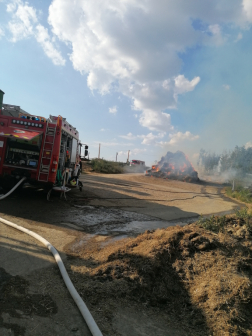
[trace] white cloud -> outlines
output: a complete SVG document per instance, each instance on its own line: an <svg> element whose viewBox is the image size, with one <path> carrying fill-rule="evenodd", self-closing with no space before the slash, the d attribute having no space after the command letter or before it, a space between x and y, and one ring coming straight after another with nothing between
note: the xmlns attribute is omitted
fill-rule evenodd
<svg viewBox="0 0 252 336"><path fill-rule="evenodd" d="M163 141L156 143L163 147L165 147L169 145L176 145L185 141L193 141L199 139L199 136L197 135L193 135L191 132L187 131L185 133L179 132L172 134L169 135L170 140L166 142L163 142Z"/></svg>
<svg viewBox="0 0 252 336"><path fill-rule="evenodd" d="M196 86L200 81L200 77L196 77L192 80L190 81L183 76L185 75L179 75L174 79L175 81L175 92L178 94L180 94L194 90L194 89Z"/></svg>
<svg viewBox="0 0 252 336"><path fill-rule="evenodd" d="M135 0L115 2L111 0L86 1L80 0L73 5L72 0L54 0L49 9L49 22L52 26L54 33L72 49L70 58L74 68L84 74L88 74L87 81L90 90L97 90L103 95L113 90L117 90L126 96L131 98L133 102L133 109L142 111L139 120L141 125L151 130L164 131L171 130L170 116L163 111L169 108L175 108L178 94L193 90L199 82L199 77L190 80L179 74L182 62L178 54L202 40L202 34L194 29L191 23L192 17L198 17L198 13L194 13L196 6L185 3L186 12L182 6L170 1L154 3L148 0L135 1Z"/></svg>
<svg viewBox="0 0 252 336"><path fill-rule="evenodd" d="M8 28L12 35L12 41L15 42L31 36L34 37L41 46L46 54L52 61L56 65L64 65L65 61L58 50L54 46L53 40L50 36L47 29L45 27L38 23L38 19L36 9L28 5L28 3L20 0L14 0L7 5L7 12L11 14L11 20L8 24Z"/></svg>
<svg viewBox="0 0 252 336"><path fill-rule="evenodd" d="M118 156L123 156L128 155L128 152L126 151L119 151L118 154Z"/></svg>
<svg viewBox="0 0 252 336"><path fill-rule="evenodd" d="M15 0L17 1L13 1L7 5L7 12L8 12L12 14L12 19L8 24L9 29L12 34L12 41L15 42L22 39L32 35L34 34L34 25L38 22L37 17L36 10L32 7L25 3L20 0Z"/></svg>
<svg viewBox="0 0 252 336"><path fill-rule="evenodd" d="M172 130L169 114L164 113L166 109L176 108L179 95L194 90L201 80L196 74L188 79L181 73L182 65L181 55L191 48L203 45L219 45L225 43L229 37L223 35L225 26L243 29L252 21L252 7L251 0L209 0L205 1L193 0L167 1L135 0L123 0L119 1L107 0L81 0L77 1L67 0L53 0L50 5L48 21L57 37L70 48L70 59L75 70L87 75L87 84L91 90L97 90L103 95L115 90L131 99L133 103L132 109L142 111L139 120L141 126L160 132ZM64 65L65 61L56 47L46 28L39 25L36 10L21 0L12 0L7 6L7 11L12 14L13 18L9 25L14 40L34 36L41 45L47 55L58 65ZM192 23L196 20L202 22L202 26L209 27L204 30L196 29Z"/></svg>
<svg viewBox="0 0 252 336"><path fill-rule="evenodd" d="M165 133L160 133L156 135L152 134L154 133L150 133L146 135L139 135L138 137L143 139L142 144L145 145L152 145L157 143L157 139L160 139L164 137L165 135Z"/></svg>
<svg viewBox="0 0 252 336"><path fill-rule="evenodd" d="M46 55L52 60L55 65L64 65L65 63L65 61L58 50L54 48L54 46L52 42L48 33L48 30L41 25L40 24L36 26L36 33L35 35L36 39L41 45Z"/></svg>
<svg viewBox="0 0 252 336"><path fill-rule="evenodd" d="M242 32L241 34L240 32L234 42L237 42L243 38Z"/></svg>
<svg viewBox="0 0 252 336"><path fill-rule="evenodd" d="M148 150L144 148L144 149L135 148L135 150L134 148L131 152L131 155L136 155L140 154L148 152L146 151Z"/></svg>
<svg viewBox="0 0 252 336"><path fill-rule="evenodd" d="M120 137L124 139L129 140L142 139L142 140L141 144L146 145L152 145L157 143L157 139L160 139L164 137L165 136L165 132L161 133L159 133L155 135L156 134L150 133L146 135L134 135L131 133L126 134L128 135L121 135Z"/></svg>
<svg viewBox="0 0 252 336"><path fill-rule="evenodd" d="M251 0L243 0L243 8L240 0L211 0L206 1L192 0L171 1L127 0L118 1L108 0L98 0L94 1L82 0L74 2L70 0L53 0L49 10L49 22L52 26L55 34L71 48L71 60L75 69L88 76L87 81L90 90L97 90L103 95L114 89L132 99L133 109L142 111L139 121L141 125L152 130L162 131L171 129L170 116L163 113L166 109L175 108L177 103L178 95L193 90L201 79L197 76L188 80L181 72L182 61L179 55L188 49L200 45L220 45L228 39L222 33L224 26L243 27L248 22L251 11L250 6ZM195 29L193 25L194 20L200 21L209 28L205 31Z"/></svg>
<svg viewBox="0 0 252 336"><path fill-rule="evenodd" d="M243 0L243 8L240 0L211 0L206 1L192 0L171 1L127 0L118 1L108 0L98 0L94 1L80 0L73 3L72 0L53 0L49 10L49 22L52 26L55 34L63 41L71 47L71 60L75 69L88 76L87 82L90 90L97 90L103 95L114 89L132 99L133 109L142 111L139 121L141 125L152 130L162 131L171 129L170 116L163 113L166 109L175 108L179 95L194 89L201 79L197 76L190 80L180 73L182 62L179 55L192 47L203 44L212 45L224 44L227 38L222 35L223 26L228 25L243 27L249 19L251 11L250 0ZM208 27L207 31L193 29L193 20L199 20Z"/></svg>
<svg viewBox="0 0 252 336"><path fill-rule="evenodd" d="M187 141L191 141L196 140L200 137L198 135L194 135L188 131L184 133L180 132L169 134L170 141L158 141L161 139L165 137L166 136L166 132L162 132L155 134L152 133L152 132L145 135L136 135L136 136L131 133L129 133L125 136L123 135L119 137L129 140L140 139L142 139L141 145L155 145L163 147L163 146L170 145L176 145L174 144L180 143L186 140Z"/></svg>
<svg viewBox="0 0 252 336"><path fill-rule="evenodd" d="M116 106L112 106L114 107L109 108L109 113L114 114L118 113L117 112L117 107Z"/></svg>
<svg viewBox="0 0 252 336"><path fill-rule="evenodd" d="M218 46L218 45L222 45L225 41L225 39L222 34L221 27L219 24L212 24L214 25L209 25L208 30L212 35L212 43L213 43Z"/></svg>
<svg viewBox="0 0 252 336"><path fill-rule="evenodd" d="M15 10L17 6L19 2L20 4L20 0L13 0L9 2L6 6L6 10L7 12L11 12L15 11Z"/></svg>
<svg viewBox="0 0 252 336"><path fill-rule="evenodd" d="M121 135L120 137L124 139L131 140L133 140L137 138L137 136L135 136L131 133L126 134L128 135Z"/></svg>
<svg viewBox="0 0 252 336"><path fill-rule="evenodd" d="M199 139L199 137L198 135L194 135L188 131L184 132L186 133L179 132L174 134L172 134L168 136L172 139L169 142L170 145L175 145L173 144L179 143L185 140L187 140L191 141Z"/></svg>
<svg viewBox="0 0 252 336"><path fill-rule="evenodd" d="M230 90L230 85L226 84L224 84L223 87L226 91Z"/></svg>
<svg viewBox="0 0 252 336"><path fill-rule="evenodd" d="M173 129L173 125L172 127L171 122L170 114L165 113L151 110L144 110L139 119L141 125L148 128L152 131L160 131L165 132L169 131Z"/></svg>
<svg viewBox="0 0 252 336"><path fill-rule="evenodd" d="M118 146L120 149L120 146L134 146L134 144L132 143L120 143L115 141L111 141L105 142L94 141L94 145L97 147L98 147L100 142L101 146L102 149L103 146L108 147L113 147Z"/></svg>
<svg viewBox="0 0 252 336"><path fill-rule="evenodd" d="M243 0L243 8L246 16L249 21L252 21L252 4L251 0Z"/></svg>
<svg viewBox="0 0 252 336"><path fill-rule="evenodd" d="M250 141L245 144L245 149L251 148L252 146L252 142Z"/></svg>

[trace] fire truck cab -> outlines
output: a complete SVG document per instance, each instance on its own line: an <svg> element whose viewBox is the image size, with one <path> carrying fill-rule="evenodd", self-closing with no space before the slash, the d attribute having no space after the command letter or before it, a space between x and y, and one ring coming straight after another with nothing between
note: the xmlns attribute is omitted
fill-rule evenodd
<svg viewBox="0 0 252 336"><path fill-rule="evenodd" d="M2 104L0 98L0 176L1 184L4 188L8 184L11 186L17 182L21 177L26 177L28 182L32 184L47 184L50 186L55 184L58 170L62 173L64 169L73 170L78 163L81 152L81 145L78 131L61 116L51 116L47 119L43 117L28 114L17 106Z"/></svg>

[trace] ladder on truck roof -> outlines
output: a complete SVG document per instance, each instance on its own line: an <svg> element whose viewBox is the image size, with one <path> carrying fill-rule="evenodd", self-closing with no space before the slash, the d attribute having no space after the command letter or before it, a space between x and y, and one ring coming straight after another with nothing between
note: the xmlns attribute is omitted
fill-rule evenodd
<svg viewBox="0 0 252 336"><path fill-rule="evenodd" d="M43 145L42 156L40 164L40 168L38 177L38 181L47 182L49 177L51 162L53 150L54 142L55 141L56 127L49 127L49 123L47 122L45 137Z"/></svg>

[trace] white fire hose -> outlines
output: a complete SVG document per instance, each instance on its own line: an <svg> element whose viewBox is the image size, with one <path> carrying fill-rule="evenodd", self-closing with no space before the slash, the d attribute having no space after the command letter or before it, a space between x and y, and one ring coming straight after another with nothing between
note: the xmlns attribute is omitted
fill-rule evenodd
<svg viewBox="0 0 252 336"><path fill-rule="evenodd" d="M58 252L53 245L52 245L45 239L41 236L36 233L16 224L4 219L0 217L0 222L12 227L29 235L40 241L42 243L48 248L53 255L58 266L60 270L62 276L67 288L78 307L91 332L93 336L103 336L99 328L93 318L86 305L76 290L69 277L62 260ZM12 193L26 178L22 178L13 189L6 194L0 196L0 200L6 197Z"/></svg>
<svg viewBox="0 0 252 336"><path fill-rule="evenodd" d="M5 198L11 194L22 182L27 178L25 177L23 177L9 192L3 195L0 195L0 200L4 199Z"/></svg>

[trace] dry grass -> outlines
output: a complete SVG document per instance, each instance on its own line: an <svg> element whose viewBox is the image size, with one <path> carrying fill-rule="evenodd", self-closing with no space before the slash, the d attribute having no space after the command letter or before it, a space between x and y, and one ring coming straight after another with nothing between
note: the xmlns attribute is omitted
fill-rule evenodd
<svg viewBox="0 0 252 336"><path fill-rule="evenodd" d="M193 335L252 335L252 320L251 316L252 308L252 237L248 227L241 220L230 216L223 232L213 233L196 224L188 225L184 227L172 227L152 232L148 231L134 239L127 239L102 248L94 237L86 246L75 253L81 260L85 260L85 267L82 262L75 270L80 275L77 282L80 290L88 301L95 305L98 299L108 302L108 298L116 300L133 300L144 305L156 308L170 316L174 315L174 321L179 320L182 326L189 328Z"/></svg>

